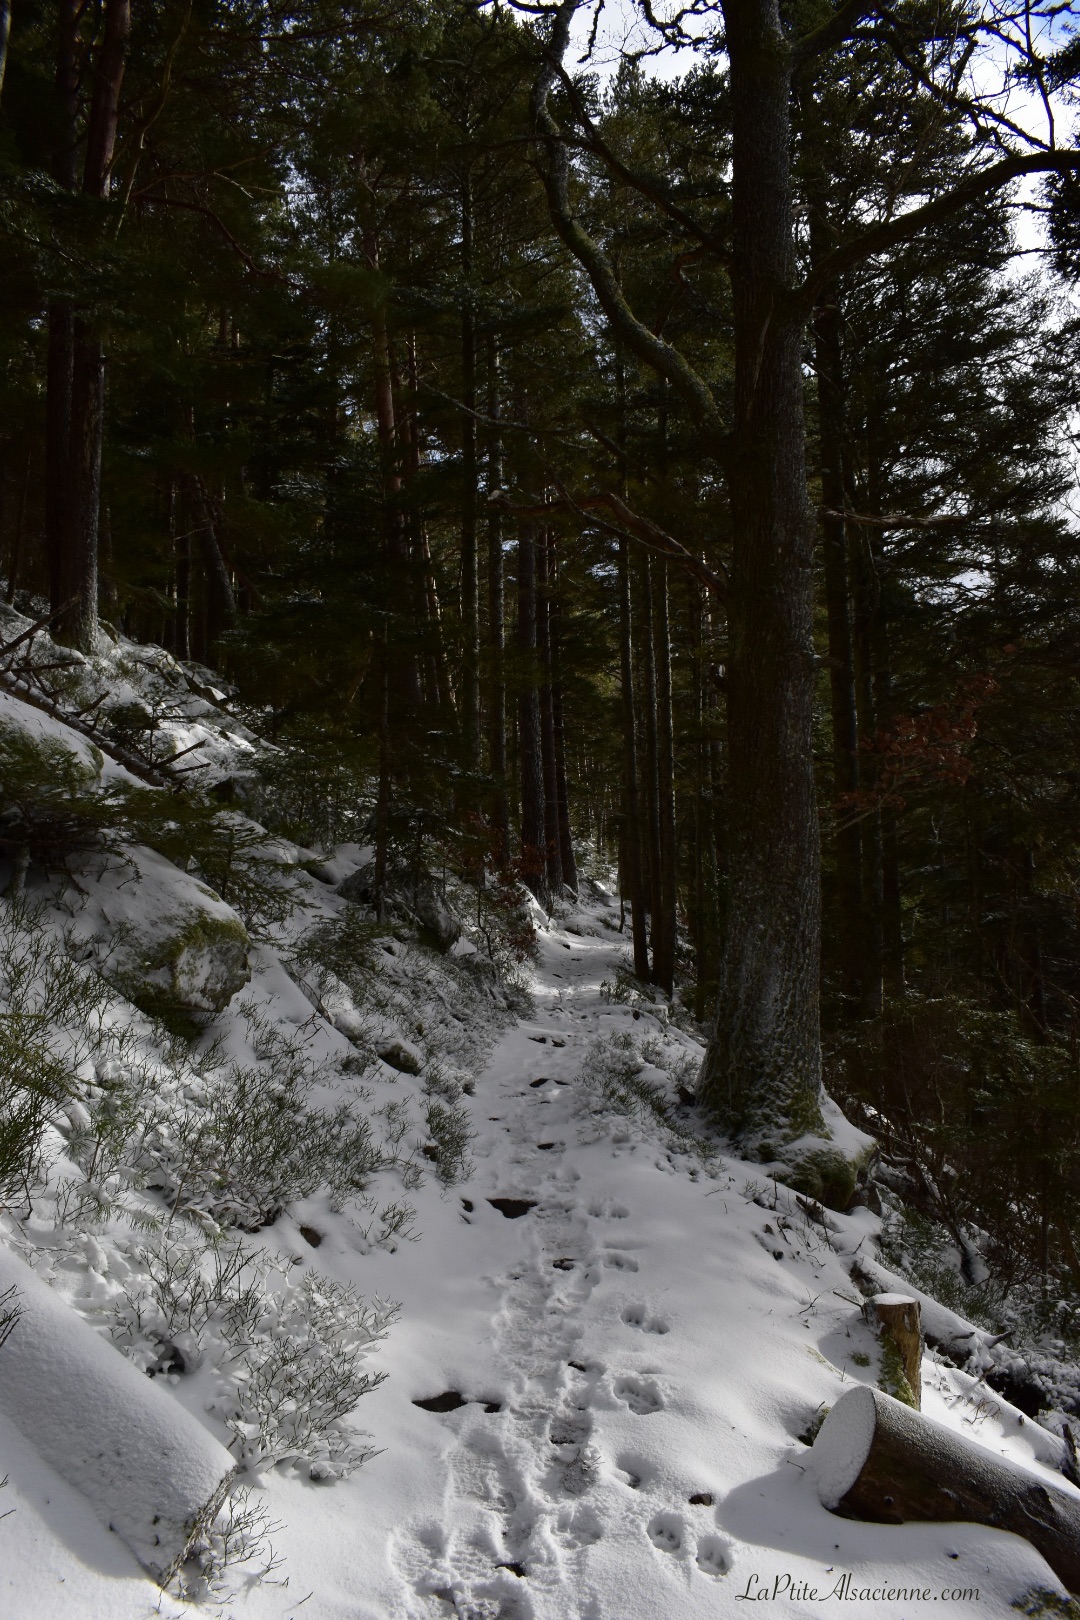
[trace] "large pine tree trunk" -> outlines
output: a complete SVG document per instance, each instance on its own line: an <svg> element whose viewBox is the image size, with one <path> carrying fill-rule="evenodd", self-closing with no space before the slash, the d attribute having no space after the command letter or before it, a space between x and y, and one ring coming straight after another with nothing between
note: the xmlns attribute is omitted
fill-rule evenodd
<svg viewBox="0 0 1080 1620"><path fill-rule="evenodd" d="M717 1018L703 1064L702 1091L715 1120L749 1145L778 1144L821 1126L819 994L820 918L820 855L813 764L813 528L806 492L801 316L790 304L794 267L790 120L791 56L776 0L724 0L733 122L733 293L735 344L735 416L728 467L733 538L729 618L728 720L730 836L729 903Z"/></svg>

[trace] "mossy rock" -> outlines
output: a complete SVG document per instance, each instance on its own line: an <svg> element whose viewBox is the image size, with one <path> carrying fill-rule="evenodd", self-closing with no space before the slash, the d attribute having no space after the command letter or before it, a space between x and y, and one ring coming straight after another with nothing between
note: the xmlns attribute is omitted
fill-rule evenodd
<svg viewBox="0 0 1080 1620"><path fill-rule="evenodd" d="M159 953L154 967L168 969L172 996L178 1004L197 1012L215 1013L223 1009L250 977L249 954L251 941L239 919L203 912L188 920L182 928L168 939Z"/></svg>
<svg viewBox="0 0 1080 1620"><path fill-rule="evenodd" d="M873 1139L850 1123L832 1098L822 1090L819 1097L819 1125L816 1129L777 1145L773 1143L763 1144L759 1150L762 1159L770 1158L769 1172L778 1180L828 1208L843 1212L849 1207L857 1189L860 1174L869 1163L875 1148Z"/></svg>
<svg viewBox="0 0 1080 1620"><path fill-rule="evenodd" d="M850 1158L836 1146L823 1145L789 1157L785 1153L774 1173L779 1181L828 1208L839 1211L847 1209L855 1193L862 1160Z"/></svg>
<svg viewBox="0 0 1080 1620"><path fill-rule="evenodd" d="M101 856L87 872L92 900L77 916L74 935L92 942L103 972L135 1005L164 1022L175 1034L191 1035L225 1007L250 978L250 936L235 911L203 883L146 846L129 846L121 856Z"/></svg>

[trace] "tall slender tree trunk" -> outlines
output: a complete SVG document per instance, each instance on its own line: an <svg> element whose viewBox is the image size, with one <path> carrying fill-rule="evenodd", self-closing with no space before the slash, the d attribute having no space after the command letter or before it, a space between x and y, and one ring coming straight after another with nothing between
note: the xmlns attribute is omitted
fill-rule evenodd
<svg viewBox="0 0 1080 1620"><path fill-rule="evenodd" d="M501 865L507 860L509 852L510 814L507 780L507 714L505 668L505 577L502 509L495 500L489 500L487 529L488 593L488 649L490 661L487 698L489 766L492 779L491 822L496 838L496 860ZM503 480L503 445L500 430L493 426L487 449L487 485L489 497L501 491ZM501 409L500 360L497 340L493 338L489 348L488 371L488 415L492 422L498 423Z"/></svg>
<svg viewBox="0 0 1080 1620"><path fill-rule="evenodd" d="M618 583L619 597L621 702L623 738L623 804L620 822L620 863L623 891L630 902L634 968L635 976L644 983L649 979L649 963L641 853L641 829L635 693L632 606L628 542L621 538L618 544Z"/></svg>
<svg viewBox="0 0 1080 1620"><path fill-rule="evenodd" d="M74 328L74 310L70 299L51 299L47 311L45 494L45 546L51 609L55 614L63 604L61 572L64 543L66 491L68 477ZM58 185L69 192L76 188L77 112L78 73L76 55L79 14L78 0L60 0L57 16L57 64L55 82L57 113L57 144L52 157L52 174Z"/></svg>
<svg viewBox="0 0 1080 1620"><path fill-rule="evenodd" d="M96 321L85 313L77 312L73 324L71 376L71 409L60 567L61 597L65 605L55 623L54 634L87 653L94 649L98 623L98 549L105 394L105 358L103 342ZM93 61L93 91L87 133L83 193L103 202L108 191L131 24L130 0L105 0L103 39Z"/></svg>
<svg viewBox="0 0 1080 1620"><path fill-rule="evenodd" d="M440 711L442 723L450 727L454 722L455 707L443 629L442 612L427 529L415 493L421 470L421 444L419 426L418 358L415 332L410 332L407 341L407 388L408 406L402 423L404 486L410 492L407 503L408 545L410 570L412 613L415 622L424 624L426 647L424 661L428 700Z"/></svg>
<svg viewBox="0 0 1080 1620"><path fill-rule="evenodd" d="M650 980L657 984L659 963L663 956L663 938L664 920L661 875L657 694L651 560L649 552L638 550L638 573L641 627L640 648L642 683L643 728L645 742L642 794L644 805L642 828L649 913L651 955Z"/></svg>
<svg viewBox="0 0 1080 1620"><path fill-rule="evenodd" d="M675 792L675 775L668 565L663 559L655 559L653 565L654 662L656 667L658 812L660 855L660 893L662 925L654 952L654 979L669 998L673 996L677 929L677 838Z"/></svg>
<svg viewBox="0 0 1080 1620"><path fill-rule="evenodd" d="M226 629L234 625L237 617L237 605L229 568L222 547L211 500L201 476L193 475L190 479L190 502L197 529L207 585L207 606L208 616L207 635L211 648Z"/></svg>
<svg viewBox="0 0 1080 1620"><path fill-rule="evenodd" d="M191 548L187 505L181 499L181 490L176 478L170 481L168 497L169 527L173 542L175 588L173 638L173 653L179 660L189 660L191 655L190 624L191 602Z"/></svg>
<svg viewBox="0 0 1080 1620"><path fill-rule="evenodd" d="M371 318L371 340L376 426L381 458L385 509L385 549L392 579L390 591L401 594L406 603L410 600L411 573L408 537L401 508L402 474L389 331L384 307L378 303ZM416 711L423 700L415 648L392 646L384 633L383 653L391 668L389 698L392 719L399 705ZM374 219L374 198L361 174L365 200L362 240L364 256L373 271L380 268L379 242Z"/></svg>
<svg viewBox="0 0 1080 1620"><path fill-rule="evenodd" d="M903 926L898 817L894 808L887 806L881 812L881 918L883 995L893 1000L903 995L905 984L905 952ZM889 630L879 593L872 637L874 664L874 696L878 727L889 724L893 718L893 679Z"/></svg>
<svg viewBox="0 0 1080 1620"><path fill-rule="evenodd" d="M25 521L33 454L33 439L28 445L24 472L21 482L9 557L8 578L5 599L9 605L13 604L21 573L25 532Z"/></svg>
<svg viewBox="0 0 1080 1620"><path fill-rule="evenodd" d="M541 719L537 672L537 608L535 531L528 522L519 525L517 564L519 679L518 719L521 811L521 847L524 880L538 898L545 899L545 858L546 824Z"/></svg>
<svg viewBox="0 0 1080 1620"><path fill-rule="evenodd" d="M776 0L723 0L733 122L732 275L735 345L735 400L728 480L733 536L729 614L728 720L730 837L729 902L716 1024L703 1062L702 1097L718 1122L748 1145L770 1147L820 1128L820 857L813 763L813 538L806 488L801 316L789 298L795 274L790 113L792 58Z"/></svg>
<svg viewBox="0 0 1080 1620"><path fill-rule="evenodd" d="M539 695L544 787L545 866L549 894L554 897L561 893L563 882L558 804L557 765L553 694L553 673L551 635L551 540L549 532L541 531L536 544L537 568L537 649L540 680Z"/></svg>
<svg viewBox="0 0 1080 1620"><path fill-rule="evenodd" d="M828 634L833 797L839 802L835 849L836 877L834 935L840 942L840 970L843 993L852 1007L859 1005L865 957L861 822L855 816L853 800L844 809L844 798L857 792L860 782L853 637L851 623L847 526L844 517L846 486L843 467L845 398L840 291L835 284L826 289L815 310L814 327L819 426L820 486L824 511L821 521L823 566ZM812 215L811 246L815 258L829 250L818 213Z"/></svg>
<svg viewBox="0 0 1080 1620"><path fill-rule="evenodd" d="M2 95L6 70L11 20L11 0L0 0L0 97Z"/></svg>
<svg viewBox="0 0 1080 1620"><path fill-rule="evenodd" d="M479 580L478 575L478 480L476 433L476 337L472 284L473 264L473 204L471 180L467 175L462 184L462 271L464 284L461 329L463 405L467 408L461 413L462 453L461 558L461 617L462 657L461 730L465 769L477 774L481 761Z"/></svg>
<svg viewBox="0 0 1080 1620"><path fill-rule="evenodd" d="M76 315L73 327L71 403L62 551L60 567L60 601L65 605L55 622L55 637L87 653L94 649L98 620L98 549L105 392L105 359L102 341L86 320Z"/></svg>
<svg viewBox="0 0 1080 1620"><path fill-rule="evenodd" d="M561 678L561 623L562 603L557 546L553 535L549 541L549 657L551 673L551 693L555 767L555 804L562 882L575 895L578 891L578 878L570 818L565 736L563 689Z"/></svg>
<svg viewBox="0 0 1080 1620"><path fill-rule="evenodd" d="M860 1010L862 1017L873 1018L882 1012L884 991L884 914L882 812L875 806L861 819L862 906L860 986ZM875 698L873 639L878 610L878 583L870 540L865 530L860 530L852 537L851 550L854 609L853 634L854 664L859 737L867 741L873 740L879 725ZM872 796L878 776L873 754L867 754L859 772L865 789Z"/></svg>

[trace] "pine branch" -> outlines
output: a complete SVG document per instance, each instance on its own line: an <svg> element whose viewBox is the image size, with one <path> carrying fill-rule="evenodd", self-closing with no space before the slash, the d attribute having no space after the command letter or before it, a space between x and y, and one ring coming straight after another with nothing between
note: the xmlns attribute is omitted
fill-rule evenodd
<svg viewBox="0 0 1080 1620"><path fill-rule="evenodd" d="M531 95L532 120L539 144L547 159L536 164L548 200L549 212L558 235L584 269L604 313L633 354L670 382L690 411L694 420L709 430L720 444L726 442L726 431L710 387L678 351L659 338L633 313L609 258L576 217L569 196L570 167L566 142L548 107L549 97L569 44L570 27L581 0L563 0L555 14L551 40Z"/></svg>
<svg viewBox="0 0 1080 1620"><path fill-rule="evenodd" d="M951 217L969 203L1000 190L1012 181L1025 175L1040 173L1080 173L1080 150L1066 151L1059 150L1013 155L967 176L948 191L917 208L866 230L825 257L792 294L797 306L809 311L823 288L839 275L870 258L909 241L931 226Z"/></svg>

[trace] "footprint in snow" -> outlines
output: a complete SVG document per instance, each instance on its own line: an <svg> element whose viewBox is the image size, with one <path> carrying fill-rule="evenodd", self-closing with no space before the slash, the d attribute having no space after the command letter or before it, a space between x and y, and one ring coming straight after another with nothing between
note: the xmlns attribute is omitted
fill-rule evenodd
<svg viewBox="0 0 1080 1620"><path fill-rule="evenodd" d="M620 1453L615 1460L615 1467L623 1482L631 1489L637 1490L648 1484L655 1474L655 1468L649 1460L635 1453Z"/></svg>
<svg viewBox="0 0 1080 1620"><path fill-rule="evenodd" d="M617 1251L605 1253L603 1263L606 1267L631 1273L636 1273L639 1269L638 1261L627 1254Z"/></svg>
<svg viewBox="0 0 1080 1620"><path fill-rule="evenodd" d="M657 1385L650 1379L627 1376L615 1380L614 1389L615 1396L623 1401L636 1415L648 1415L664 1408L664 1400Z"/></svg>
<svg viewBox="0 0 1080 1620"><path fill-rule="evenodd" d="M716 1578L726 1574L731 1566L730 1551L727 1543L719 1536L706 1535L699 1538L697 1543L696 1560L697 1567L705 1574Z"/></svg>
<svg viewBox="0 0 1080 1620"><path fill-rule="evenodd" d="M630 1304L625 1307L621 1314L621 1319L625 1324L653 1334L662 1335L670 1331L668 1322L659 1317L650 1316L645 1306L641 1304Z"/></svg>
<svg viewBox="0 0 1080 1620"><path fill-rule="evenodd" d="M649 1538L658 1549L669 1554L675 1554L682 1551L686 1532L684 1523L680 1516L673 1512L662 1512L655 1515L646 1528Z"/></svg>

